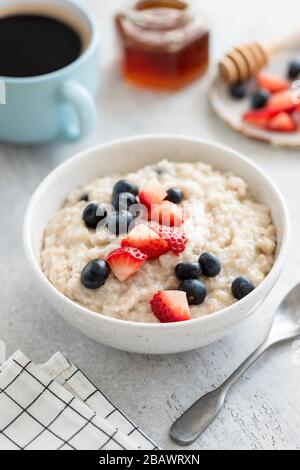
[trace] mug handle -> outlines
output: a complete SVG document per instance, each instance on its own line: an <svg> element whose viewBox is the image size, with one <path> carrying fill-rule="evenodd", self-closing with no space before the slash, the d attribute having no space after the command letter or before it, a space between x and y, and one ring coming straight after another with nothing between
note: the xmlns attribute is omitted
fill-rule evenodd
<svg viewBox="0 0 300 470"><path fill-rule="evenodd" d="M82 85L76 81L69 81L64 83L60 89L60 96L63 101L68 102L73 105L77 113L79 121L79 126L75 126L74 124L68 122L63 124L61 131L64 139L68 141L76 141L88 135L95 126L97 118L97 111L94 99L88 90Z"/></svg>

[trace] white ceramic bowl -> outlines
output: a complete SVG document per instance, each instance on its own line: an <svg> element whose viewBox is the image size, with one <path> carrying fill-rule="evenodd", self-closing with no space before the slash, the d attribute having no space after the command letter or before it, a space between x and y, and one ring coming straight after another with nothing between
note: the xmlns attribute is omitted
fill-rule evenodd
<svg viewBox="0 0 300 470"><path fill-rule="evenodd" d="M28 208L25 220L24 233L25 248L32 272L37 284L44 292L53 306L65 320L86 335L104 344L119 349L137 353L158 354L176 353L195 349L216 341L226 335L239 323L254 312L270 292L281 272L286 257L289 237L289 219L287 209L279 192L266 175L250 161L239 154L222 146L196 139L166 135L129 138L99 146L88 150L67 161L52 172L42 183L33 196ZM243 300L215 314L186 322L169 324L150 324L129 322L107 317L84 308L65 297L49 282L41 270L40 263L41 244L44 230L49 220L62 205L66 197L73 189L94 179L114 172L127 173L163 159L180 162L184 161L195 162L200 160L210 164L222 171L232 170L246 180L257 199L270 207L278 235L278 248L275 263L270 273L258 288Z"/></svg>

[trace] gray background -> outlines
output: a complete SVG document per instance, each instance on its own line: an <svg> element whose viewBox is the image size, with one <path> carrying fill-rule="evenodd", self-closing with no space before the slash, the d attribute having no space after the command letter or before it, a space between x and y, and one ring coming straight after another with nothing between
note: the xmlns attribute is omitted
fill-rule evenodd
<svg viewBox="0 0 300 470"><path fill-rule="evenodd" d="M111 16L121 1L84 0L96 14L102 30L102 60L101 89L98 100L99 125L91 137L75 145L52 145L33 147L0 146L1 229L0 236L0 311L1 327L0 338L6 342L9 355L19 348L37 362L46 360L58 350L64 352L86 372L96 384L144 430L164 448L177 448L168 440L168 429L175 418L198 397L223 381L248 353L257 346L263 337L275 307L281 298L299 279L300 249L299 192L300 158L299 151L287 151L248 141L225 127L213 114L207 102L208 77L176 95L157 94L128 87L120 78L116 64L118 50ZM24 212L31 194L43 178L57 165L80 150L98 142L129 135L157 132L172 132L207 138L226 144L243 152L264 168L281 189L288 203L292 215L293 237L285 271L264 307L226 339L199 351L168 357L145 357L112 350L85 338L63 322L43 298L29 274L22 247L22 227ZM293 361L293 345L285 345L270 353L248 372L233 391L225 408L212 426L192 448L199 449L300 449L300 365ZM299 25L299 0L258 1L242 2L235 0L211 0L202 4L210 21L213 33L212 53L214 60L228 48L241 40L255 38L272 38Z"/></svg>

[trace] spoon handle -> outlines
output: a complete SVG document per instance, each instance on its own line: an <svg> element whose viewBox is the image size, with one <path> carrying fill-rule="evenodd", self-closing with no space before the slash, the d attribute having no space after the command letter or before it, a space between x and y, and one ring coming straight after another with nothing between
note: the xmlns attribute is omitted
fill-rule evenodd
<svg viewBox="0 0 300 470"><path fill-rule="evenodd" d="M197 439L216 417L223 406L227 395L230 389L245 372L271 347L271 343L267 340L243 362L239 368L218 388L211 392L201 398L184 413L172 426L170 432L170 436L177 444L185 446L192 444Z"/></svg>

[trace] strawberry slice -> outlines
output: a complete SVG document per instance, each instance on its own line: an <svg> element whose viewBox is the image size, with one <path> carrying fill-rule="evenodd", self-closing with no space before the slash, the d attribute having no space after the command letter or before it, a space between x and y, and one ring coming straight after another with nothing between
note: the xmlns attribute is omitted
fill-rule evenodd
<svg viewBox="0 0 300 470"><path fill-rule="evenodd" d="M274 117L270 120L267 126L268 130L272 131L281 132L287 132L291 133L297 131L298 127L297 124L291 115L285 112L281 112Z"/></svg>
<svg viewBox="0 0 300 470"><path fill-rule="evenodd" d="M143 253L147 255L150 260L158 259L161 256L170 251L169 244L147 225L141 224L133 229L129 234L127 238L122 241L122 247L130 246L139 249Z"/></svg>
<svg viewBox="0 0 300 470"><path fill-rule="evenodd" d="M161 238L167 242L170 250L178 256L185 250L188 243L188 239L183 231L177 228L166 227L155 224L151 225L151 229L157 233Z"/></svg>
<svg viewBox="0 0 300 470"><path fill-rule="evenodd" d="M151 205L159 204L166 199L167 195L167 193L158 181L157 179L153 178L146 187L141 190L139 194L140 202L140 203L144 205L148 208L146 209L151 209Z"/></svg>
<svg viewBox="0 0 300 470"><path fill-rule="evenodd" d="M184 210L180 206L168 201L165 201L160 204L154 205L151 208L151 213L149 216L150 220L169 227L178 226L182 225L185 219Z"/></svg>
<svg viewBox="0 0 300 470"><path fill-rule="evenodd" d="M291 90L286 90L279 92L273 94L268 104L268 106L260 110L252 111L246 113L243 117L244 122L251 124L257 127L265 129L269 129L269 122L278 114L283 112L288 113L292 112L296 109L297 105L296 101Z"/></svg>
<svg viewBox="0 0 300 470"><path fill-rule="evenodd" d="M168 323L186 321L191 319L187 296L185 292L175 291L163 291L157 293L150 302L151 307L154 314L158 319L162 323Z"/></svg>
<svg viewBox="0 0 300 470"><path fill-rule="evenodd" d="M108 255L107 259L106 259L112 271L117 278L122 282L127 280L137 273L140 269L146 262L148 259L147 255L146 255L139 250L134 248L128 247L124 247L114 251Z"/></svg>
<svg viewBox="0 0 300 470"><path fill-rule="evenodd" d="M284 91L278 92L272 95L272 96L269 101L268 105L266 109L269 109L271 113L272 112L290 112L294 111L297 106L297 97L294 96L292 91L290 90L286 90Z"/></svg>
<svg viewBox="0 0 300 470"><path fill-rule="evenodd" d="M280 91L289 89L290 85L288 81L284 79L279 78L270 74L264 72L260 72L257 76L257 81L260 88L265 89L266 89L272 93L274 93Z"/></svg>
<svg viewBox="0 0 300 470"><path fill-rule="evenodd" d="M260 110L254 111L250 111L244 114L243 119L243 121L256 127L262 128L263 129L267 128L268 123L278 112L268 108L265 108Z"/></svg>

